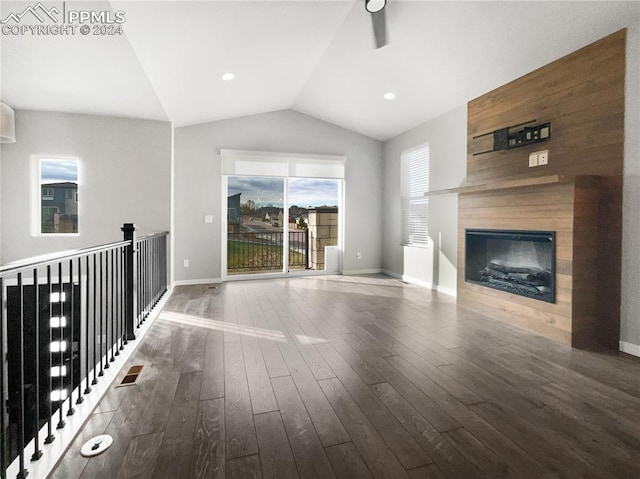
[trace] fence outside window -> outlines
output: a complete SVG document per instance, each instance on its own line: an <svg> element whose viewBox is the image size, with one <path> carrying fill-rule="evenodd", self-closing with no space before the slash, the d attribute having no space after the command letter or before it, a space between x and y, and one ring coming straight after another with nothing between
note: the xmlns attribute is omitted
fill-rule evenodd
<svg viewBox="0 0 640 479"><path fill-rule="evenodd" d="M268 271L282 271L284 266L284 232L261 231L257 232L227 233L227 271L232 274L237 273ZM301 231L289 231L289 251L288 270L300 269L301 270L308 269L309 247L309 233L306 229Z"/></svg>

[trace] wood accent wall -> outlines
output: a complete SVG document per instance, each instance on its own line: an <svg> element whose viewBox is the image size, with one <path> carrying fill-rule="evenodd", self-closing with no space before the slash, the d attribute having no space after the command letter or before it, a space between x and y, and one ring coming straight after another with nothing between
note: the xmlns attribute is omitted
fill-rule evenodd
<svg viewBox="0 0 640 479"><path fill-rule="evenodd" d="M590 347L598 343L617 349L619 339L620 307L623 149L624 143L624 87L626 30L621 30L470 102L468 106L468 142L467 183L471 185L558 174L574 178L573 182L473 193L460 193L459 201L458 302L492 317L515 324L577 347ZM547 303L471 284L464 281L464 232L466 228L548 230L557 231L556 304ZM552 123L551 140L534 145L476 156L472 153L492 149L492 136L474 140L473 136L530 120ZM549 165L528 168L528 153L545 149L549 150Z"/></svg>

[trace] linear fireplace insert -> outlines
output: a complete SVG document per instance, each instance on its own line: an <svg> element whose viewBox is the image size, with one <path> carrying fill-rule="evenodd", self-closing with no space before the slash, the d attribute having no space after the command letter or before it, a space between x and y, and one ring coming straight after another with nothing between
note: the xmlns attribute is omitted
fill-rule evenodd
<svg viewBox="0 0 640 479"><path fill-rule="evenodd" d="M465 281L515 294L551 303L555 303L555 232L537 231L465 229Z"/></svg>

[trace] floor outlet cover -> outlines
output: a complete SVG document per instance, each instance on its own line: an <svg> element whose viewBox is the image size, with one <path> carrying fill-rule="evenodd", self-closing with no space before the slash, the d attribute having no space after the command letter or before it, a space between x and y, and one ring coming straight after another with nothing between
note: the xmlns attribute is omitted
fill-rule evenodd
<svg viewBox="0 0 640 479"><path fill-rule="evenodd" d="M113 441L112 436L108 435L99 435L85 442L81 449L81 455L85 457L91 457L100 454L106 450L110 447Z"/></svg>

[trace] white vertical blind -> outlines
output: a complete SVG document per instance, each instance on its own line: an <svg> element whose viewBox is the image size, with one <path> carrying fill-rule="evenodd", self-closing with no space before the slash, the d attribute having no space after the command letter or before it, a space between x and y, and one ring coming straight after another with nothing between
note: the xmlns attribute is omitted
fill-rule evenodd
<svg viewBox="0 0 640 479"><path fill-rule="evenodd" d="M403 223L402 245L428 245L428 213L429 199L423 195L429 190L429 143L404 152L401 157L402 171L402 189Z"/></svg>

